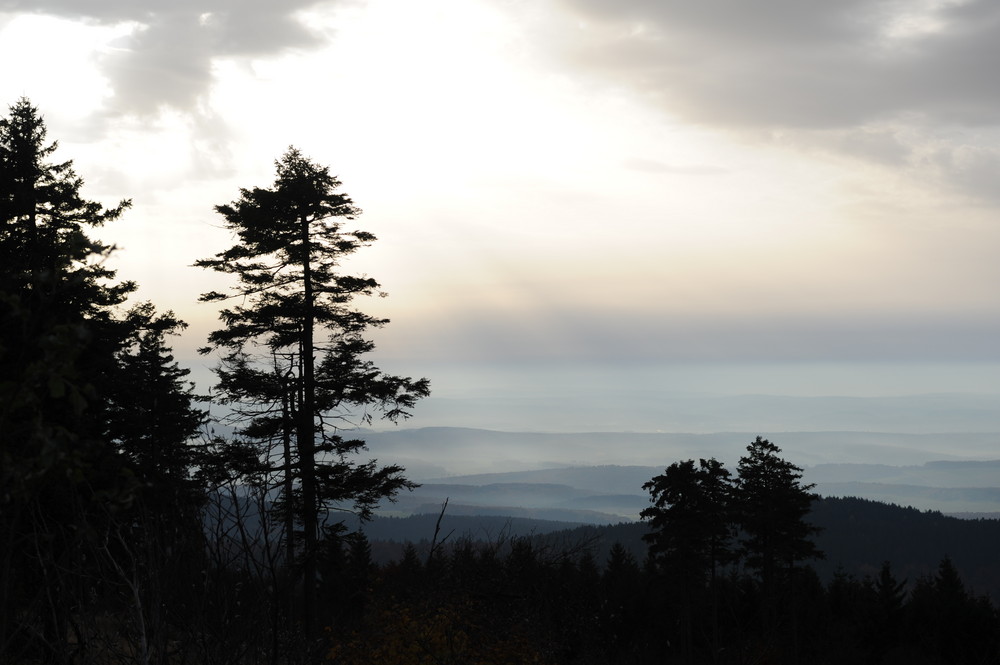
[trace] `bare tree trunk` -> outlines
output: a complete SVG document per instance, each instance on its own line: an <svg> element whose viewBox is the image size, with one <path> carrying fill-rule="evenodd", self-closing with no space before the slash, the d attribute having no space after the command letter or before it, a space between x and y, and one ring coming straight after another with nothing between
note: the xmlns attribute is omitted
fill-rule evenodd
<svg viewBox="0 0 1000 665"><path fill-rule="evenodd" d="M303 399L300 404L298 435L297 440L299 457L300 479L302 490L303 552L303 629L309 640L317 636L317 610L316 597L318 526L317 503L317 490L315 476L315 427L314 422L315 402L314 355L314 298L312 276L309 221L304 213L301 220L301 240L303 248L303 310L301 337L301 352Z"/></svg>
<svg viewBox="0 0 1000 665"><path fill-rule="evenodd" d="M294 505L294 479L291 443L292 437L292 422L291 417L292 411L291 396L288 392L287 383L283 383L282 410L282 434L284 474L283 483L283 492L285 503L284 528L285 534L285 566L290 570L294 566L295 557L294 528L295 524Z"/></svg>

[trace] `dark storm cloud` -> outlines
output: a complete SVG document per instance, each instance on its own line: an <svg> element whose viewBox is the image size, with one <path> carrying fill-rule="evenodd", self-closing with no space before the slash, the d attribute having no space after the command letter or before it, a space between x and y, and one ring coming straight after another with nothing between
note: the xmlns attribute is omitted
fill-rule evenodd
<svg viewBox="0 0 1000 665"><path fill-rule="evenodd" d="M212 62L214 58L235 56L256 57L272 55L293 48L311 48L319 43L318 37L297 19L296 12L321 4L319 0L159 0L140 2L132 0L7 0L0 3L0 11L43 14L110 25L125 22L138 22L142 27L116 46L121 50L101 61L115 93L112 110L119 113L146 115L168 106L186 111L192 109L212 82Z"/></svg>

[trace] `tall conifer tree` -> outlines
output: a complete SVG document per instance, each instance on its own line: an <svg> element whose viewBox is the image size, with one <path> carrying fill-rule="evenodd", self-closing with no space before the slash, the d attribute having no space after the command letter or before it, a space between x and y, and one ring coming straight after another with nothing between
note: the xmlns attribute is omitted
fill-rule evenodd
<svg viewBox="0 0 1000 665"><path fill-rule="evenodd" d="M642 486L650 492L652 505L640 513L641 518L650 524L652 530L643 537L650 545L649 553L661 563L663 568L688 584L699 587L709 580L714 580L717 567L729 561L731 557L729 545L733 535L732 488L729 471L717 460L713 458L707 460L701 459L696 467L694 459L671 464L664 473L655 477Z"/></svg>
<svg viewBox="0 0 1000 665"><path fill-rule="evenodd" d="M194 394L194 385L186 379L191 370L178 366L167 343L167 336L178 334L188 326L171 312L158 314L150 302L134 305L121 322L127 334L116 354L117 369L114 383L108 389L107 437L123 455L142 486L142 507L167 519L185 513L189 518L203 497L190 472L197 463L197 449L192 445L206 419L206 413L194 405L200 398Z"/></svg>
<svg viewBox="0 0 1000 665"><path fill-rule="evenodd" d="M132 489L116 449L106 438L104 390L116 371L114 352L122 333L111 312L135 287L130 282L111 283L115 273L103 263L111 248L90 238L88 231L118 217L129 205L127 200L110 209L82 197L82 179L76 175L71 162L51 162L57 144L47 142L45 122L28 99L20 99L0 121L0 414L0 538L2 547L0 609L0 658L19 658L6 647L29 634L40 634L48 660L66 659L69 648L66 641L69 617L87 601L83 589L85 550L112 506L125 506Z"/></svg>
<svg viewBox="0 0 1000 665"><path fill-rule="evenodd" d="M748 567L758 571L765 586L769 585L779 573L790 571L798 561L823 557L811 538L820 530L806 521L812 505L820 496L811 492L815 485L801 483L802 469L778 456L782 449L759 435L747 448L747 454L739 460L737 483L737 515L743 535L742 544Z"/></svg>
<svg viewBox="0 0 1000 665"><path fill-rule="evenodd" d="M151 607L160 608L165 598L134 586L141 571L150 579L163 576L135 554L146 545L167 551L163 538L138 540L154 524L170 524L172 541L180 522L177 501L154 503L152 496L181 487L190 507L196 503L197 488L187 479L191 460L187 444L202 419L165 344L164 335L183 325L170 314L157 316L152 304L139 305L123 317L118 309L136 288L132 282L117 282L106 261L113 248L90 237L91 230L119 217L130 204L126 200L109 209L82 196L83 183L70 161L54 162L57 143L47 141L44 119L27 99L20 99L0 123L0 527L0 661L21 662L28 660L19 649L43 651L45 661L64 662L87 642L85 618L90 617L99 592L131 585L127 608L143 595ZM201 532L197 517L190 509L185 527L189 533ZM66 641L71 624L77 636L75 647Z"/></svg>
<svg viewBox="0 0 1000 665"><path fill-rule="evenodd" d="M87 230L119 217L129 204L126 200L110 210L81 197L82 179L75 174L71 162L53 163L50 159L58 145L47 142L45 124L37 109L24 98L11 107L9 116L0 120L0 266L0 404L0 433L3 467L10 475L11 487L23 497L37 496L50 478L59 478L61 488L67 479L81 479L79 470L94 466L95 459L111 451L104 438L104 410L100 397L102 377L113 375L114 351L122 335L111 309L125 300L135 285L129 282L110 284L115 274L102 262L112 248L89 238Z"/></svg>
<svg viewBox="0 0 1000 665"><path fill-rule="evenodd" d="M352 307L355 297L380 294L379 285L373 278L341 274L339 262L376 239L372 233L344 228L361 212L347 195L337 191L342 183L326 168L312 162L292 147L276 163L276 180L271 188L242 189L238 200L216 208L238 240L232 248L195 264L239 278L233 293L206 292L201 301L237 300L237 304L220 312L225 326L209 335L210 346L224 350L219 387L224 401L252 409L242 424L243 436L281 437L286 449L278 466L284 491L283 502L302 526L303 622L308 634L316 630L316 555L322 516L331 504L353 508L366 518L378 501L410 486L398 466L379 467L374 461L359 463L351 457L365 448L362 440L346 438L343 431L371 422L374 414L393 420L409 416L408 409L429 392L428 381L384 375L363 355L375 348L364 332L388 323Z"/></svg>

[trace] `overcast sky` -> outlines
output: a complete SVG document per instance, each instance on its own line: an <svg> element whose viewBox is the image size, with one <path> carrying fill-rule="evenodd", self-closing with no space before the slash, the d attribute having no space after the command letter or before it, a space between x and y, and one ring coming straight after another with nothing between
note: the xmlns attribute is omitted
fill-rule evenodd
<svg viewBox="0 0 1000 665"><path fill-rule="evenodd" d="M131 197L135 208L103 235L123 248L115 259L122 277L139 281L142 295L194 324L179 347L184 358L215 325L215 306L195 304L198 293L221 286L214 276L187 266L230 245L212 206L235 199L238 188L271 184L274 160L291 144L334 171L364 213L359 221L380 238L352 264L382 282L391 297L370 307L394 321L378 338L383 369L430 376L438 397L587 390L591 400L626 388L803 394L994 392L1000 378L1000 84L1000 4L990 0L422 0L0 0L0 103L27 96L43 111L62 158L74 159L90 196L108 203ZM742 366L742 375L698 369Z"/></svg>

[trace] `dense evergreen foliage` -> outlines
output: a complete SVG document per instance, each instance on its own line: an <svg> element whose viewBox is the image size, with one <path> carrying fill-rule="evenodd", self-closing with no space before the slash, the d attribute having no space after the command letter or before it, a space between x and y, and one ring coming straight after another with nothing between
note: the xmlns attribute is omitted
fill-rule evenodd
<svg viewBox="0 0 1000 665"><path fill-rule="evenodd" d="M1000 662L1000 621L990 601L969 591L950 559L944 558L932 572L910 580L899 578L887 562L873 575L836 574L825 584L809 567L799 567L782 577L778 591L795 602L769 604L759 576L736 566L698 590L647 560L637 560L622 544L614 543L600 559L594 556L586 539L571 547L549 547L543 539L501 537L490 542L457 541L431 560L422 559L419 547L408 546L396 562L366 568L370 584L358 606L365 611L342 617L331 630L331 661L349 663L635 663L995 663Z"/></svg>
<svg viewBox="0 0 1000 665"><path fill-rule="evenodd" d="M90 238L88 231L118 218L129 205L125 200L110 210L82 197L82 182L69 162L51 162L57 144L47 142L45 126L36 109L23 98L0 123L0 388L0 522L2 594L0 598L0 656L9 662L63 662L107 638L98 616L121 600L120 631L145 625L140 653L148 652L159 628L145 611L152 608L151 587L143 583L168 572L160 553L165 547L182 547L181 531L199 542L201 533L188 480L188 442L203 418L164 344L163 335L183 325L170 314L157 315L151 304L141 304L124 313L120 308L134 288L132 282L114 282L115 273L104 265L111 248Z"/></svg>

